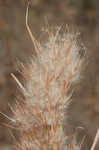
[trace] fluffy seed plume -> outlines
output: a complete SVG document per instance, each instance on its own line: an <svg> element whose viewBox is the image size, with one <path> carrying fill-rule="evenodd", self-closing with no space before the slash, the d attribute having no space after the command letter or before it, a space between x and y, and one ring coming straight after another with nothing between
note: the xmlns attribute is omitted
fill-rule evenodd
<svg viewBox="0 0 99 150"><path fill-rule="evenodd" d="M16 102L16 110L14 113L15 118L18 128L21 132L21 136L20 141L17 145L17 149L20 150L66 150L68 146L65 144L67 139L66 138L63 131L62 123L64 119L64 108L66 108L68 103L68 99L69 99L71 95L67 96L67 91L71 83L78 79L81 62L80 55L80 47L77 43L77 35L67 32L60 36L60 27L55 34L48 31L48 40L45 44L40 44L34 37L32 34L28 24L28 8L27 6L26 19L26 24L27 30L34 45L37 56L31 60L31 62L26 66L21 63L23 75L26 81L25 87L21 84L17 78L12 74L13 77L19 86L22 91L24 98L21 98L21 104L18 102Z"/></svg>

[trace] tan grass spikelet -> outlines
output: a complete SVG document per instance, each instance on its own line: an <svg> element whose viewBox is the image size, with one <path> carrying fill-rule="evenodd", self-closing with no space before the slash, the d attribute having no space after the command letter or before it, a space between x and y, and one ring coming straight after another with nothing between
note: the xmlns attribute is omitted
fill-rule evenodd
<svg viewBox="0 0 99 150"><path fill-rule="evenodd" d="M17 101L14 115L16 122L21 134L20 142L17 143L17 149L22 150L63 150L67 149L67 145L64 145L66 138L64 134L62 124L64 117L64 110L67 106L69 97L67 95L67 91L72 81L77 80L77 75L79 78L80 66L82 61L79 54L80 47L77 43L77 35L69 32L63 34L63 36L59 33L61 28L60 27L56 33L49 33L48 40L45 45L39 43L32 34L28 24L28 9L27 7L26 18L26 24L27 30L34 45L37 55L34 60L31 57L31 62L26 66L21 63L23 75L26 81L25 87L21 84L19 80L12 74L13 77L19 86L23 94L24 100L23 99L20 105Z"/></svg>

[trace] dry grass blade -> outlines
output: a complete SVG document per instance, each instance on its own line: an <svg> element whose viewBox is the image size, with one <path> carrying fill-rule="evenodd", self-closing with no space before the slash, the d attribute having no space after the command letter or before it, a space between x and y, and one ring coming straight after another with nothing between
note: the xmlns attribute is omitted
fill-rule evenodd
<svg viewBox="0 0 99 150"><path fill-rule="evenodd" d="M26 14L26 27L29 34L32 42L33 42L35 49L38 55L40 52L39 50L41 50L41 46L37 41L33 35L28 24L28 20L29 6L29 2L27 7Z"/></svg>
<svg viewBox="0 0 99 150"><path fill-rule="evenodd" d="M15 120L11 118L7 115L2 112L0 112L0 114L1 114L6 118L12 122L16 123L16 120Z"/></svg>
<svg viewBox="0 0 99 150"><path fill-rule="evenodd" d="M26 91L22 84L21 83L12 72L11 75L16 82L23 91L25 94L26 92Z"/></svg>
<svg viewBox="0 0 99 150"><path fill-rule="evenodd" d="M95 150L95 147L99 139L99 130L98 128L96 135L92 146L90 150Z"/></svg>

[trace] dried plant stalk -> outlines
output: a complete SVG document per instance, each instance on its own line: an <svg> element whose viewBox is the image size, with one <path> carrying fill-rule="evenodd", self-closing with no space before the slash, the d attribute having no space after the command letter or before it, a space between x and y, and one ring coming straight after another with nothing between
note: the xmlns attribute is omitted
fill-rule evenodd
<svg viewBox="0 0 99 150"><path fill-rule="evenodd" d="M99 139L99 130L98 128L94 141L90 150L95 150L95 147Z"/></svg>

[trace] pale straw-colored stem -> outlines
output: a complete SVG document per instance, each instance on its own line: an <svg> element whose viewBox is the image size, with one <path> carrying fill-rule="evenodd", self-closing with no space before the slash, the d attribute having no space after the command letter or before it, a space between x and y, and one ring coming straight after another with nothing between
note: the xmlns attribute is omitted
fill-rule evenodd
<svg viewBox="0 0 99 150"><path fill-rule="evenodd" d="M90 150L94 150L97 143L99 139L99 130L98 128L94 141Z"/></svg>

